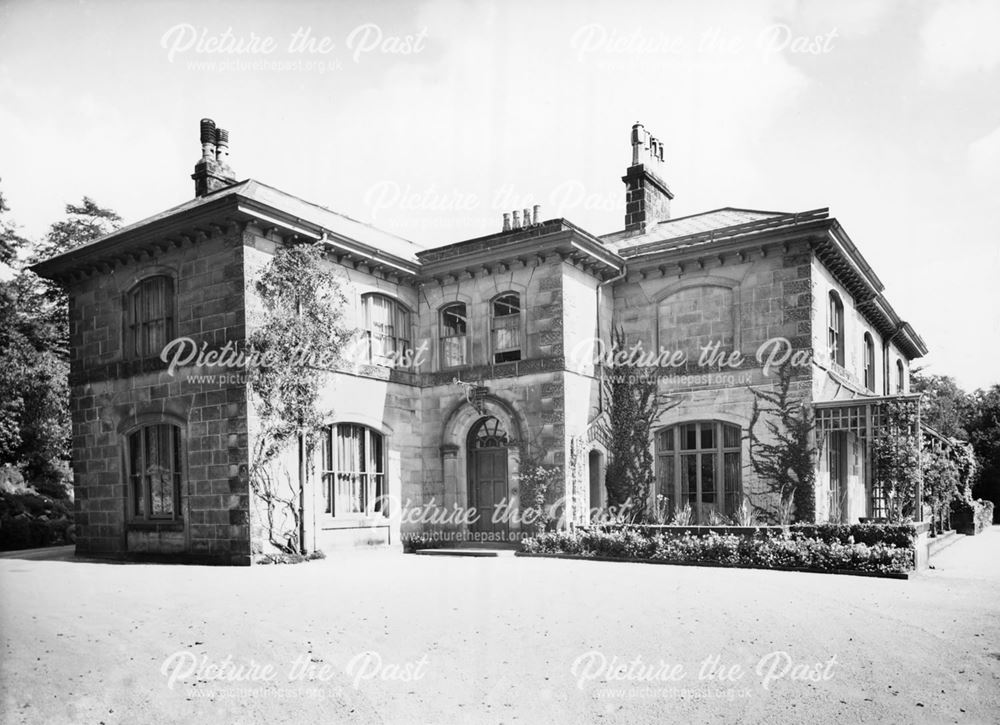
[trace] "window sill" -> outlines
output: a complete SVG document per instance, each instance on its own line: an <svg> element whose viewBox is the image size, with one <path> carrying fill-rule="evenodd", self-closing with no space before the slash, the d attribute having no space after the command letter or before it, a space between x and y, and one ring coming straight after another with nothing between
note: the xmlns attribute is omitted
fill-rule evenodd
<svg viewBox="0 0 1000 725"><path fill-rule="evenodd" d="M371 516L341 517L334 517L327 515L319 521L319 529L324 530L347 529L372 528L378 528L389 527L390 523L390 519L381 515Z"/></svg>
<svg viewBox="0 0 1000 725"><path fill-rule="evenodd" d="M126 527L127 531L150 531L159 532L184 531L185 525L184 520L160 521L152 521L137 520L127 522Z"/></svg>

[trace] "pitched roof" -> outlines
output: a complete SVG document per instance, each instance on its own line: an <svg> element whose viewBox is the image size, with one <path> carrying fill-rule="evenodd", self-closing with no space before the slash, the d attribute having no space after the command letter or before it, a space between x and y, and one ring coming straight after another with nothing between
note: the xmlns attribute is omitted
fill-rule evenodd
<svg viewBox="0 0 1000 725"><path fill-rule="evenodd" d="M417 261L417 254L423 246L319 205L310 203L290 194L252 179L247 179L212 193L192 199L164 211L121 228L107 235L41 262L37 267L44 271L72 259L81 259L124 241L130 233L145 228L154 223L181 216L228 198L275 210L306 224L318 227L333 235L357 242L398 258L413 262Z"/></svg>
<svg viewBox="0 0 1000 725"><path fill-rule="evenodd" d="M732 207L726 207L714 210L672 219L657 223L644 234L628 234L621 232L608 235L602 238L606 245L614 251L650 243L666 241L785 215L781 212L745 209Z"/></svg>

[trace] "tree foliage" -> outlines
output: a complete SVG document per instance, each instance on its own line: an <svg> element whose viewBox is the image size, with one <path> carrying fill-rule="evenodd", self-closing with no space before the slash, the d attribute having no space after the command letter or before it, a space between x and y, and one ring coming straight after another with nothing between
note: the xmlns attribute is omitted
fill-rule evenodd
<svg viewBox="0 0 1000 725"><path fill-rule="evenodd" d="M995 505L994 511L1000 514L1000 385L975 391L970 397L964 424L979 464L979 469L973 491L975 497L993 501Z"/></svg>
<svg viewBox="0 0 1000 725"><path fill-rule="evenodd" d="M921 412L922 422L948 438L967 439L967 433L964 427L964 421L969 404L968 396L957 384L952 376L927 374L920 370L915 370L911 375L911 392L922 393L922 405Z"/></svg>
<svg viewBox="0 0 1000 725"><path fill-rule="evenodd" d="M0 401L0 464L16 465L30 485L53 497L66 497L71 428L70 424L68 376L68 315L65 293L56 285L18 266L19 253L29 247L29 242L17 233L17 226L6 217L10 209L0 194L0 260L15 266L15 275L10 279L0 281ZM67 217L53 224L47 236L31 250L27 261L33 262L77 246L113 229L120 221L118 215L86 197L80 205L66 205Z"/></svg>
<svg viewBox="0 0 1000 725"><path fill-rule="evenodd" d="M748 435L750 462L754 472L770 493L777 496L779 506L776 517L784 523L790 523L792 519L811 523L815 517L815 447L810 443L815 424L810 407L792 393L793 367L787 362L778 369L778 383L770 390L750 388L754 398ZM771 516L776 512L763 510ZM764 509L755 505L756 510Z"/></svg>

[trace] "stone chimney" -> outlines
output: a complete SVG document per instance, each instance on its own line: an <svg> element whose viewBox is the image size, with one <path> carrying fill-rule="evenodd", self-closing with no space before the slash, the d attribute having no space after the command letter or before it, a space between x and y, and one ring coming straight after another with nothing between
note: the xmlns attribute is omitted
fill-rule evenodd
<svg viewBox="0 0 1000 725"><path fill-rule="evenodd" d="M194 172L191 177L195 182L196 197L201 197L236 183L235 175L228 163L229 153L229 140L228 131L217 127L212 119L202 119L200 123L200 140L202 151L201 160L196 164Z"/></svg>
<svg viewBox="0 0 1000 725"><path fill-rule="evenodd" d="M664 153L664 144L648 133L639 122L633 125L631 134L632 156L632 163L622 178L627 188L626 198L625 231L630 232L643 233L651 229L656 223L670 219L670 202L674 196L663 179Z"/></svg>

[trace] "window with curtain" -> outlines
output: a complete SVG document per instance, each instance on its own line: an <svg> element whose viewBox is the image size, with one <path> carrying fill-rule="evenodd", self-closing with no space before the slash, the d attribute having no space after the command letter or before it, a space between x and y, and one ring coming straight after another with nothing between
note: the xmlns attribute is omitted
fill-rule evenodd
<svg viewBox="0 0 1000 725"><path fill-rule="evenodd" d="M843 366L844 362L843 336L844 310L840 297L835 291L831 291L829 295L828 336L828 347L831 361Z"/></svg>
<svg viewBox="0 0 1000 725"><path fill-rule="evenodd" d="M522 360L521 321L521 304L520 297L517 293L509 292L501 295L494 299L491 305L491 335L493 362L498 363Z"/></svg>
<svg viewBox="0 0 1000 725"><path fill-rule="evenodd" d="M179 501L182 471L181 460L181 442L179 428L168 423L142 427L127 436L127 459L130 484L130 505L132 518L140 520L172 520L179 517Z"/></svg>
<svg viewBox="0 0 1000 725"><path fill-rule="evenodd" d="M465 303L453 303L443 308L440 313L441 319L440 359L442 368L466 365L467 346L467 316Z"/></svg>
<svg viewBox="0 0 1000 725"><path fill-rule="evenodd" d="M718 421L703 421L680 424L658 431L655 436L659 493L668 499L668 511L672 512L687 505L691 507L693 523L709 524L713 517L732 517L742 504L741 459L741 430L738 426Z"/></svg>
<svg viewBox="0 0 1000 725"><path fill-rule="evenodd" d="M875 353L874 342L872 336L866 332L863 339L864 359L864 379L865 385L870 391L875 391Z"/></svg>
<svg viewBox="0 0 1000 725"><path fill-rule="evenodd" d="M133 359L159 356L164 346L174 337L173 323L174 295L173 280L166 276L153 276L142 280L130 289L126 296L125 309L126 322L125 327L125 338L126 356Z"/></svg>
<svg viewBox="0 0 1000 725"><path fill-rule="evenodd" d="M325 430L323 445L323 472L326 513L336 517L345 517L381 514L388 515L388 507L383 499L386 494L385 485L385 454L382 435L367 427L354 424L335 424Z"/></svg>
<svg viewBox="0 0 1000 725"><path fill-rule="evenodd" d="M905 372L902 360L897 359L896 364L896 379L897 377L896 388L897 393L905 393Z"/></svg>
<svg viewBox="0 0 1000 725"><path fill-rule="evenodd" d="M365 321L365 333L368 339L369 363L395 367L410 356L411 346L410 327L410 311L394 299L380 294L367 294L362 297Z"/></svg>

